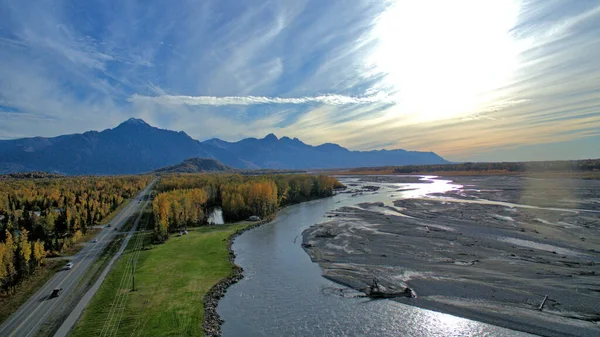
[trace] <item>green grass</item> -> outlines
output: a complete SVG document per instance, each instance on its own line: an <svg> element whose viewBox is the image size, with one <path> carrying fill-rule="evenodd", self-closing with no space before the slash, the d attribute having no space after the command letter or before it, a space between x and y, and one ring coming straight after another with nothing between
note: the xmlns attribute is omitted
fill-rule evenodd
<svg viewBox="0 0 600 337"><path fill-rule="evenodd" d="M17 286L15 292L11 294L0 294L0 322L3 322L24 303L64 266L65 262L61 261L47 260L44 265L38 268L33 275L31 275L25 279L22 283Z"/></svg>
<svg viewBox="0 0 600 337"><path fill-rule="evenodd" d="M115 217L117 215L130 203L132 199L124 199L122 203L112 212L103 219L102 220L102 221L98 224L103 225L107 224L112 221Z"/></svg>
<svg viewBox="0 0 600 337"><path fill-rule="evenodd" d="M123 232L129 232L136 220L139 214L140 213L136 212L128 218L124 225L119 229L119 232L125 233Z"/></svg>
<svg viewBox="0 0 600 337"><path fill-rule="evenodd" d="M122 243L126 236L125 234L121 234L117 236L114 236L102 252L95 262L94 262L80 282L87 282L85 290L86 291L95 283L99 276L119 249Z"/></svg>
<svg viewBox="0 0 600 337"><path fill-rule="evenodd" d="M125 290L119 290L121 278L129 269L127 262L133 253L134 235L125 252L113 268L83 314L71 336L88 336L100 334L106 321L117 292L127 295L117 335L130 336L203 336L202 325L204 316L203 299L207 291L220 280L230 275L232 271L232 264L228 261L227 238L239 229L246 227L249 223L242 223L216 227L205 227L190 229L189 234L181 237L173 236L164 244L154 246L149 250L141 250L135 272L136 291L130 291L131 279L127 279ZM151 232L135 233L145 240L150 240Z"/></svg>
<svg viewBox="0 0 600 337"><path fill-rule="evenodd" d="M149 203L142 210L141 208L142 216L140 219L140 227L141 227L148 222L153 215L152 209L152 205L153 204ZM135 213L134 213L120 229L119 231L122 232L128 232L130 231L139 215L139 211ZM140 231L140 228L136 229Z"/></svg>

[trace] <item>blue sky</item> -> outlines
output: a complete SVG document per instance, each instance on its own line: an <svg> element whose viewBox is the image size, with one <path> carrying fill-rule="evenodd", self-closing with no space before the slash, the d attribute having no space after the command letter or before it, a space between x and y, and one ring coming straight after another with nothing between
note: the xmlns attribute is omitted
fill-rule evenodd
<svg viewBox="0 0 600 337"><path fill-rule="evenodd" d="M310 144L333 142L349 148L363 150L386 148L433 151L453 161L489 161L600 158L600 68L597 60L600 53L600 3L596 1L425 0L237 1L218 0L198 1L24 1L0 0L0 139L55 135L110 128L130 117L138 117L157 127L183 131L200 140L216 137L229 140L273 134L299 138Z"/></svg>

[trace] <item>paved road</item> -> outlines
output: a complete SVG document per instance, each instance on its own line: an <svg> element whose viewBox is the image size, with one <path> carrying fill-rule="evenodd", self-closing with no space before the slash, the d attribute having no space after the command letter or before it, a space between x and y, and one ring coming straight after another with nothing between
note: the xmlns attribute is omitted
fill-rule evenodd
<svg viewBox="0 0 600 337"><path fill-rule="evenodd" d="M122 233L113 229L121 228L132 215L138 210L151 187L154 182L149 185L120 212L111 222L111 227L106 227L100 231L96 237L99 241L95 243L87 243L83 249L75 255L71 261L74 265L72 269L60 271L52 278L0 326L0 336L14 337L21 336L35 336L51 314L55 317L64 317L56 312L60 309L67 310L61 304L66 300L72 290L76 287L87 271L93 264L114 236ZM52 290L59 287L64 289L60 297L50 298Z"/></svg>
<svg viewBox="0 0 600 337"><path fill-rule="evenodd" d="M140 212L126 238L122 243L120 248L107 265L94 284L86 293L64 321L58 330L54 335L54 337L66 337L77 322L83 311L99 288L111 269L113 265L123 253L133 235L137 230L138 225L143 214ZM142 210L150 201L148 198L143 205Z"/></svg>

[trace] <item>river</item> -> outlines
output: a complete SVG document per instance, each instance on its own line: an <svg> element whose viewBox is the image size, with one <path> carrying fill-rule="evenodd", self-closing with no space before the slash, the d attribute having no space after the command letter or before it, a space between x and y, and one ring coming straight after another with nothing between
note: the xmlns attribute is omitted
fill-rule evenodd
<svg viewBox="0 0 600 337"><path fill-rule="evenodd" d="M247 232L235 239L233 249L237 257L235 262L244 269L245 278L230 288L216 310L225 321L222 327L223 336L402 336L532 336L527 334L471 320L406 305L389 300L374 300L363 298L340 297L332 294L332 289L342 287L322 277L320 267L312 262L301 246L303 231L314 224L325 220L324 216L327 212L342 206L351 206L364 202L382 202L390 206L393 200L406 197L417 198L429 194L463 187L445 180L431 179L422 183L403 184L391 183L366 183L382 187L377 193L370 192L361 195L339 194L330 198L312 201L288 207L279 212L275 221ZM342 178L344 184L360 184L357 178Z"/></svg>

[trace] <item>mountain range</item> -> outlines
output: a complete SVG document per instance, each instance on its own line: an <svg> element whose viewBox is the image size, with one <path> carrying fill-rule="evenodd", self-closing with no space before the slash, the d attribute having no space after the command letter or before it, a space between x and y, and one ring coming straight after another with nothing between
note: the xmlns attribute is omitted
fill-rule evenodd
<svg viewBox="0 0 600 337"><path fill-rule="evenodd" d="M283 137L280 139L271 133L262 139L248 138L235 142L228 142L215 138L202 142L194 139L185 133L162 129L151 126L140 119L132 118L111 129L59 136L50 138L38 137L9 140L0 140L0 173L42 171L74 175L93 174L132 174L148 172L163 167L177 164L189 158L197 157L215 159L228 166L241 169L302 169L368 167L374 166L448 163L434 152L422 152L401 150L351 151L336 144L328 143L316 146L306 144L296 138Z"/></svg>

